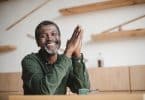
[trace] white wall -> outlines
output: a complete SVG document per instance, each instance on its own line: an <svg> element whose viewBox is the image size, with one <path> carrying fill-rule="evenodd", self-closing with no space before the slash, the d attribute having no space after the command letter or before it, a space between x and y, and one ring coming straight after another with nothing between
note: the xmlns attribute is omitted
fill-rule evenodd
<svg viewBox="0 0 145 100"><path fill-rule="evenodd" d="M62 34L62 48L65 48L66 41L71 35L75 26L79 24L84 28L85 34L84 32L83 46L82 51L88 60L87 67L96 67L96 63L97 57L100 51L104 60L104 67L116 66L141 65L145 64L145 37L139 38L127 39L123 40L107 41L88 44L87 43L90 39L91 33L98 33L104 30L129 20L145 14L145 4L125 7L111 9L93 12L75 15L69 16L62 16L58 11L58 9L71 6L76 5L84 4L98 1L104 1L102 0L52 0L40 9L35 12L18 24L8 31L4 30L11 24L29 12L36 7L41 3L46 0L10 0L7 2L1 2L0 5L0 44L12 44L17 46L17 49L15 51L7 53L0 53L0 72L10 72L21 71L21 65L20 63L22 58L27 54L33 52L37 52L38 49L35 40L30 39L25 35L28 33L34 36L34 31L37 24L43 20L52 20L56 22L60 27ZM127 29L145 28L145 18L142 19L135 22L127 25L123 27L124 30Z"/></svg>

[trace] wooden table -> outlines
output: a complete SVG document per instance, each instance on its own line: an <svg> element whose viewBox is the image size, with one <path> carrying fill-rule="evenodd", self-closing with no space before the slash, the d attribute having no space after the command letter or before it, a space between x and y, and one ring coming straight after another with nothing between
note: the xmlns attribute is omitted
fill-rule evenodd
<svg viewBox="0 0 145 100"><path fill-rule="evenodd" d="M56 96L52 95L47 96L45 95L34 95L36 96L32 95L27 96L21 95L12 95L8 97L8 100L145 100L145 98L144 94L97 94L95 95L54 95Z"/></svg>

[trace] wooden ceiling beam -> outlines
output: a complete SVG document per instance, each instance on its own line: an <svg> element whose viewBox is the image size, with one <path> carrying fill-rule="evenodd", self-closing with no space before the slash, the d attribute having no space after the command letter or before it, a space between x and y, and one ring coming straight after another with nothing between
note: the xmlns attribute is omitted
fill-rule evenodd
<svg viewBox="0 0 145 100"><path fill-rule="evenodd" d="M112 32L104 33L93 35L91 37L91 41L93 42L98 41L111 40L124 38L137 37L141 37L145 36L145 29L138 29L134 30L128 30L124 31Z"/></svg>
<svg viewBox="0 0 145 100"><path fill-rule="evenodd" d="M50 0L47 0L45 1L41 4L35 8L25 15L20 18L20 19L16 21L12 24L7 27L6 30L8 31L9 30L22 21L36 11L48 3Z"/></svg>
<svg viewBox="0 0 145 100"><path fill-rule="evenodd" d="M129 6L132 5L145 3L145 0L112 0L110 1L98 2L90 4L77 6L73 7L60 9L59 12L63 15L70 15L82 13L94 11L100 10L113 8L125 6Z"/></svg>

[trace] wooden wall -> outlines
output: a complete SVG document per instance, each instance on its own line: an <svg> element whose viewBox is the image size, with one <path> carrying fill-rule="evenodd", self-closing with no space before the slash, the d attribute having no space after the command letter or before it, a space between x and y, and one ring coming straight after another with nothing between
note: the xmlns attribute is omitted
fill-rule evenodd
<svg viewBox="0 0 145 100"><path fill-rule="evenodd" d="M130 67L130 75L131 85L131 89L133 92L140 91L145 91L145 66L140 66L138 67Z"/></svg>
<svg viewBox="0 0 145 100"><path fill-rule="evenodd" d="M90 79L91 83L91 90L98 89L100 93L116 93L125 92L123 93L141 92L145 93L145 65L143 66L125 67L114 67L96 68L92 68L88 69ZM17 72L13 73L0 73L0 100L7 100L7 96L13 94L23 94L22 83L23 85L21 78L21 74L20 72ZM70 94L69 92L68 94Z"/></svg>
<svg viewBox="0 0 145 100"><path fill-rule="evenodd" d="M129 81L128 67L126 67L120 68L122 67L117 68L113 67L115 68L93 68L89 70L90 79L91 83L91 89L98 89L100 91L107 91L105 92L110 91L128 91L130 90Z"/></svg>
<svg viewBox="0 0 145 100"><path fill-rule="evenodd" d="M106 68L93 68L89 69L89 72L91 84L91 89L99 89L99 91L104 92L145 92L145 65L141 65L143 66L139 66L123 67L114 67L108 68L110 67Z"/></svg>
<svg viewBox="0 0 145 100"><path fill-rule="evenodd" d="M9 95L16 94L23 94L22 83L21 77L21 73L20 72L17 72L13 73L0 73L0 100L7 100L7 96Z"/></svg>

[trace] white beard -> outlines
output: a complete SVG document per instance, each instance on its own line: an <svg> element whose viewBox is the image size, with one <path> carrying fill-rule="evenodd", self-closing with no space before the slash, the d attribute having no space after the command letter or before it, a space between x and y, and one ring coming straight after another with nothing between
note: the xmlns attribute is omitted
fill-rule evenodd
<svg viewBox="0 0 145 100"><path fill-rule="evenodd" d="M57 49L53 50L49 50L46 45L45 48L44 48L47 53L50 54L55 54L59 51Z"/></svg>

